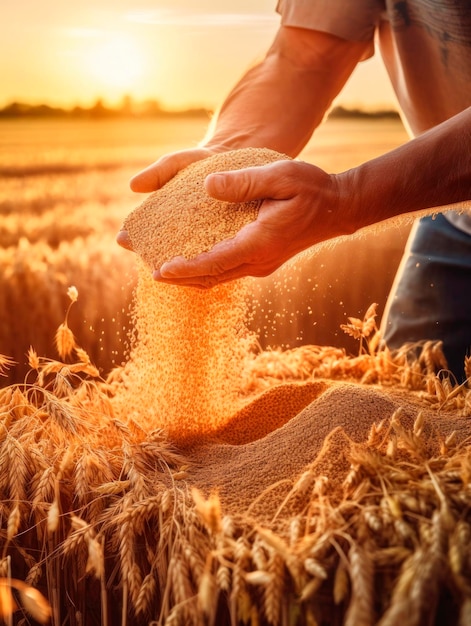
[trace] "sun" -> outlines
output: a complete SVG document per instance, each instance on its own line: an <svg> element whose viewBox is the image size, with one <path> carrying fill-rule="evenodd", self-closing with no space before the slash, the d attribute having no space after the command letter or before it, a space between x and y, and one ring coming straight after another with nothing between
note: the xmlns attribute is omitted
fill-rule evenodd
<svg viewBox="0 0 471 626"><path fill-rule="evenodd" d="M143 54L137 42L129 35L119 33L106 33L94 42L88 52L89 73L106 89L132 89L142 75L144 62Z"/></svg>

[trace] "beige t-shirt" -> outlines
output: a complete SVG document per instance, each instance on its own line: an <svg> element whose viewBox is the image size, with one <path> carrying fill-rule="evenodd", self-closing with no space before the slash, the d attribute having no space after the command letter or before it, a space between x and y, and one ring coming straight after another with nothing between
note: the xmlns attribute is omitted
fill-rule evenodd
<svg viewBox="0 0 471 626"><path fill-rule="evenodd" d="M416 135L447 119L471 106L471 6L469 0L278 0L277 10L281 15L282 25L311 29L329 33L347 40L371 42L370 54L374 53L375 43L377 43L401 108L404 120L412 135ZM457 219L450 213L446 216L459 228L471 233L471 216L465 215Z"/></svg>

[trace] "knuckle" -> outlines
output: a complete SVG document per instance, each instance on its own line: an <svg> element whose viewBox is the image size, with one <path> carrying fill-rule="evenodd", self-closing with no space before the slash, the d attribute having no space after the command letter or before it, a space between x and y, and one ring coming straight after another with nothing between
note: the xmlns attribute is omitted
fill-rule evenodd
<svg viewBox="0 0 471 626"><path fill-rule="evenodd" d="M238 178L236 178L234 182L236 183L238 192L241 197L249 197L253 193L254 187L253 178L248 170L243 170Z"/></svg>

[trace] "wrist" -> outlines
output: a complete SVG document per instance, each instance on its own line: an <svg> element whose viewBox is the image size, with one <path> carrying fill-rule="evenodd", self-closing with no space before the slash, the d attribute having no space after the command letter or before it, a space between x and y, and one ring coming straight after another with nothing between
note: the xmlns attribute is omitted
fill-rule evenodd
<svg viewBox="0 0 471 626"><path fill-rule="evenodd" d="M364 203L361 186L356 183L356 179L358 175L357 167L340 173L331 175L333 187L336 195L336 208L330 213L333 213L332 218L336 223L336 227L339 231L339 236L350 235L367 225L361 222L366 213L361 209Z"/></svg>

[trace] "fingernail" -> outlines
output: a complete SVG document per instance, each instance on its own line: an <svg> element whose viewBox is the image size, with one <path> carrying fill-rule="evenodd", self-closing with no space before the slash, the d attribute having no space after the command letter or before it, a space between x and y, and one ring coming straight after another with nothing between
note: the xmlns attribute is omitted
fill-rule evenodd
<svg viewBox="0 0 471 626"><path fill-rule="evenodd" d="M210 186L212 192L218 194L224 194L226 187L226 175L222 174L215 173L208 176L208 182Z"/></svg>
<svg viewBox="0 0 471 626"><path fill-rule="evenodd" d="M171 272L168 272L168 268L169 264L168 262L164 262L159 269L154 271L154 278L162 278L162 277L166 278L170 276L171 276Z"/></svg>
<svg viewBox="0 0 471 626"><path fill-rule="evenodd" d="M122 230L117 233L116 239L117 243L122 247L128 250L132 251L133 249L130 237L128 231L124 230Z"/></svg>

